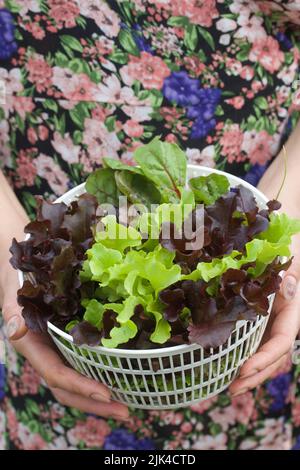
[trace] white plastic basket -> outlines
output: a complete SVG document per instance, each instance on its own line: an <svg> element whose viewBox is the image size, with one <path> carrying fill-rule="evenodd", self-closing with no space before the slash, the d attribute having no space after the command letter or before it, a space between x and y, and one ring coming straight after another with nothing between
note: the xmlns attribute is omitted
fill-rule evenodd
<svg viewBox="0 0 300 470"><path fill-rule="evenodd" d="M238 373L241 366L249 357L255 353L260 343L268 321L268 317L257 317L255 322L240 321L226 343L218 348L205 352L200 345L181 345L173 347L145 350L108 349L103 347L75 346L72 337L52 324L48 322L48 331L57 347L72 367L79 372L108 386L111 390L113 399L128 405L133 408L162 410L188 406L216 395L228 387ZM232 186L242 185L250 189L254 195L260 208L266 207L267 198L254 187L237 177L201 166L189 165L188 172L188 178L209 174L213 172L226 175ZM85 184L73 188L55 202L64 202L68 204L85 192ZM23 284L23 274L19 271L20 283ZM270 311L274 298L274 294L270 298Z"/></svg>

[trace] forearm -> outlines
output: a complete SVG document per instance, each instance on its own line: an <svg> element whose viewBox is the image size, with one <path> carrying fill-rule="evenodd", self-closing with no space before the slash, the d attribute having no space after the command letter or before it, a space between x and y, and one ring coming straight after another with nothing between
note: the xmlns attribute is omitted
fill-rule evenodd
<svg viewBox="0 0 300 470"><path fill-rule="evenodd" d="M287 171L285 182L278 198L282 204L282 210L292 217L300 218L300 121L286 144L287 157L286 161ZM269 167L263 176L258 186L259 189L271 199L277 198L276 197L283 180L285 167L285 158L282 150Z"/></svg>
<svg viewBox="0 0 300 470"><path fill-rule="evenodd" d="M0 227L0 307L2 303L3 292L7 279L7 274L10 269L9 260L10 256L9 249L11 245L12 239L14 237L20 240L24 237L24 227L28 222L28 218L25 212L8 183L2 172L0 170L0 212L1 216Z"/></svg>

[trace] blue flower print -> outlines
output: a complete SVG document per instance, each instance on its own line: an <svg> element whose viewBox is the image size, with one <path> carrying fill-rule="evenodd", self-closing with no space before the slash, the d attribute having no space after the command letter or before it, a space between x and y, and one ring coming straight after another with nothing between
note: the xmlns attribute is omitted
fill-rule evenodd
<svg viewBox="0 0 300 470"><path fill-rule="evenodd" d="M17 45L15 41L15 27L13 21L12 15L9 11L5 9L1 9L0 12L0 60L7 60L15 53L17 49Z"/></svg>
<svg viewBox="0 0 300 470"><path fill-rule="evenodd" d="M180 106L186 107L192 105L197 104L199 100L197 93L200 88L200 84L199 80L190 78L186 71L180 71L178 72L174 72L168 77L164 81L163 90L163 94L169 101L174 102Z"/></svg>
<svg viewBox="0 0 300 470"><path fill-rule="evenodd" d="M155 449L154 445L150 439L138 439L136 435L124 429L114 429L110 435L106 437L104 445L104 450L153 450Z"/></svg>

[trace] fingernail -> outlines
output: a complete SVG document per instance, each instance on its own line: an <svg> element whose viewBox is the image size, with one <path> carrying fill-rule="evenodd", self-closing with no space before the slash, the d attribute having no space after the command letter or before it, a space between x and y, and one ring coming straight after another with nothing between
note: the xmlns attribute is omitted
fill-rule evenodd
<svg viewBox="0 0 300 470"><path fill-rule="evenodd" d="M10 318L6 326L6 329L7 335L9 339L12 339L18 330L20 326L20 319L17 315Z"/></svg>
<svg viewBox="0 0 300 470"><path fill-rule="evenodd" d="M110 403L111 401L110 397L106 395L103 395L99 393L94 393L89 397L92 398L94 400L99 401L105 403Z"/></svg>
<svg viewBox="0 0 300 470"><path fill-rule="evenodd" d="M295 296L296 292L296 288L297 282L295 278L291 276L286 276L286 277L283 282L284 282L283 289L283 293L286 300L291 301Z"/></svg>
<svg viewBox="0 0 300 470"><path fill-rule="evenodd" d="M245 379L253 375L258 373L260 371L257 369L253 369L247 373L243 374L240 374L240 378L243 379Z"/></svg>
<svg viewBox="0 0 300 470"><path fill-rule="evenodd" d="M242 389L236 392L231 394L231 397L236 397L245 393L248 391L248 388L242 388Z"/></svg>
<svg viewBox="0 0 300 470"><path fill-rule="evenodd" d="M121 415L117 414L112 414L111 418L119 421L127 422L130 421L130 417L128 416Z"/></svg>

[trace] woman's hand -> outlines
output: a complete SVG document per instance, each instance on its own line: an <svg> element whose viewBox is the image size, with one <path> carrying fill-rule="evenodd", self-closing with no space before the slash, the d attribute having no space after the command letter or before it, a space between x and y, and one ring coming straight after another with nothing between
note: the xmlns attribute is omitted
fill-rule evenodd
<svg viewBox="0 0 300 470"><path fill-rule="evenodd" d="M99 415L107 418L111 417L117 420L124 421L128 419L128 408L120 403L110 402L110 392L105 386L91 379L87 378L66 366L51 340L47 335L36 334L27 330L21 313L21 309L18 305L16 299L19 286L17 276L17 272L7 264L5 271L1 265L1 283L3 299L3 306L2 311L6 327L6 331L10 341L17 351L26 358L37 372L44 380L57 400L63 405L73 407L85 412Z"/></svg>
<svg viewBox="0 0 300 470"><path fill-rule="evenodd" d="M293 241L291 250L293 257L293 262L289 269L283 275L280 291L276 296L268 324L260 348L241 368L239 377L231 384L230 389L232 396L237 396L261 384L284 366L288 361L300 330L300 236L298 235L293 237ZM290 213L288 202L283 209L285 212ZM292 216L300 218L296 211L292 210Z"/></svg>

